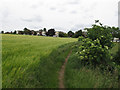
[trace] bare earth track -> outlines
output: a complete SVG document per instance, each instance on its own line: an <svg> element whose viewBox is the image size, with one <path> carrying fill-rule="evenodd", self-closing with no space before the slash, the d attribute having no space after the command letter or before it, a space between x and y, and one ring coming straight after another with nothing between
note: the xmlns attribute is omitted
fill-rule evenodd
<svg viewBox="0 0 120 90"><path fill-rule="evenodd" d="M64 83L64 75L66 64L68 60L68 58L69 58L71 53L73 52L71 50L65 60L64 64L63 64L59 73L59 88L65 88Z"/></svg>

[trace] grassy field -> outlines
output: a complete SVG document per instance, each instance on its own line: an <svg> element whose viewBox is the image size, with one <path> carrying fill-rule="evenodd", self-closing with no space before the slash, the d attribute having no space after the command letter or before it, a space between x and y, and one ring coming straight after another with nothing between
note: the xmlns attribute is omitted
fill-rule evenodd
<svg viewBox="0 0 120 90"><path fill-rule="evenodd" d="M2 76L3 81L2 79L3 88L22 87L26 88L29 87L58 87L58 81L57 79L58 75L57 73L69 51L69 48L71 44L68 45L67 43L73 42L77 41L77 39L69 38L62 38L44 37L37 36L11 35L2 35L2 69L3 71ZM64 45L65 44L67 45ZM56 61L57 60L59 61Z"/></svg>
<svg viewBox="0 0 120 90"><path fill-rule="evenodd" d="M60 69L71 48L72 48L72 53L69 59L66 67L65 76L65 87L68 88L107 88L118 87L117 78L117 72L112 75L111 77L111 74L105 72L103 73L98 69L100 68L92 69L88 68L90 67L85 67L79 64L79 59L75 55L74 53L79 49L72 46L79 45L81 44L77 42L76 43L77 39L69 38L63 38L47 37L35 36L15 35L2 35L2 71L3 69L2 77L3 81L2 79L3 88L58 88L58 72ZM114 55L118 50L119 43L115 43L115 45L110 52Z"/></svg>
<svg viewBox="0 0 120 90"><path fill-rule="evenodd" d="M75 52L79 49L75 48L77 49L73 48L73 50L72 54L69 59L66 67L65 74L65 84L66 88L118 88L118 72L114 72L114 73L112 76L111 74L107 72L102 72L101 74L101 70L99 68L93 69L92 70L90 66L84 66L79 63L79 58L76 58L79 56L76 56ZM119 43L115 43L115 46L111 49L113 50L109 50L113 53L111 54L115 54L118 50L118 47Z"/></svg>

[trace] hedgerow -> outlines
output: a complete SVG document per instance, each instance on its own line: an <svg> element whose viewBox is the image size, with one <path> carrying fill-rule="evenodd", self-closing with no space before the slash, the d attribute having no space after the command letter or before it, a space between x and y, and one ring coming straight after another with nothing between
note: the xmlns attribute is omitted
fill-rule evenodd
<svg viewBox="0 0 120 90"><path fill-rule="evenodd" d="M115 68L115 66L113 63L114 63L115 61L115 63L119 61L115 60L115 58L114 57L116 57L118 58L119 57L119 54L118 57L117 57L117 56L112 57L114 56L112 56L110 51L111 47L112 49L114 45L112 41L113 37L112 36L113 28L108 26L104 26L98 21L96 21L96 24L92 25L92 28L86 28L87 32L87 38L82 37L82 36L78 38L79 43L80 43L82 44L78 46L79 48L76 53L76 54L78 57L81 64L86 65L91 65L95 67L98 66L106 70L106 68L110 70L110 71ZM119 66L117 65L116 65L117 68ZM113 62L113 58L114 60L114 62Z"/></svg>
<svg viewBox="0 0 120 90"><path fill-rule="evenodd" d="M94 40L94 41L88 38L85 38L81 37L80 36L79 41L81 44L79 47L79 50L75 53L78 54L79 58L82 64L83 63L85 65L91 64L95 66L97 66L101 64L102 64L106 65L109 60L110 60L111 56L109 51L108 50L108 46L101 47L103 46L100 44L100 40L98 39Z"/></svg>

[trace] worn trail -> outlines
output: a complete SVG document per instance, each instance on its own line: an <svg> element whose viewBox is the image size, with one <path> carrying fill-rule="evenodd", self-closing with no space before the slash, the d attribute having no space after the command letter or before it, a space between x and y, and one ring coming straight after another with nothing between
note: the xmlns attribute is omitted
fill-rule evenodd
<svg viewBox="0 0 120 90"><path fill-rule="evenodd" d="M59 73L59 88L65 88L64 83L64 75L66 64L68 60L68 58L69 58L72 51L71 50L65 60L64 64L63 64Z"/></svg>

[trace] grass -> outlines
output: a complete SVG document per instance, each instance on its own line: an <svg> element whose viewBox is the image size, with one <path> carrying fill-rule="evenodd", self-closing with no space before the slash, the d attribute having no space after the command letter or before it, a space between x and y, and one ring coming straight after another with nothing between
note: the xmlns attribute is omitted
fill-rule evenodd
<svg viewBox="0 0 120 90"><path fill-rule="evenodd" d="M47 37L33 36L15 35L2 35L2 72L3 70L2 77L2 87L5 88L29 88L34 87L32 88L41 87L39 88L43 87L54 88L58 87L58 78L57 80L58 73L57 73L59 69L62 64L64 59L69 51L69 48L71 44L69 44L66 43L68 43L77 41L77 39L67 38L59 38ZM59 46L61 46L62 44L62 47ZM63 44L67 44L65 45Z"/></svg>
<svg viewBox="0 0 120 90"><path fill-rule="evenodd" d="M101 70L99 68L93 69L92 70L91 66L84 66L79 63L79 59L77 55L76 57L76 54L74 54L77 50L77 46L76 49L74 47L72 51L73 51L72 54L69 59L66 67L65 74L65 84L66 88L118 88L118 73L116 70L115 72L112 76L111 74L107 72L102 72L101 74ZM116 53L116 52L118 48L117 47L118 43L116 43L116 46L114 46L113 50L110 50L114 52L112 53ZM76 45L78 44L77 42Z"/></svg>
<svg viewBox="0 0 120 90"><path fill-rule="evenodd" d="M118 50L118 48L120 44L119 42L114 42L114 47L109 51L114 55Z"/></svg>

